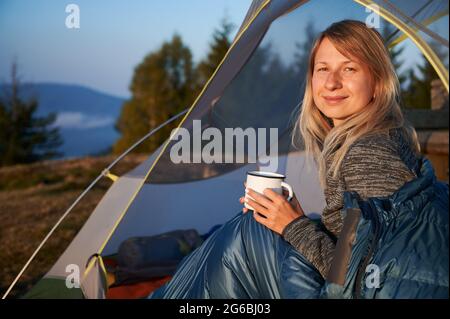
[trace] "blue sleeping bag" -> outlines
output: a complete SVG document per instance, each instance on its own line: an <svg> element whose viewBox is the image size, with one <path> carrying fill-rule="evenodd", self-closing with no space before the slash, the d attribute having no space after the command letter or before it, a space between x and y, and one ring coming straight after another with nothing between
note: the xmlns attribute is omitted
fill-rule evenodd
<svg viewBox="0 0 450 319"><path fill-rule="evenodd" d="M344 196L344 225L338 240L329 274L325 280L310 262L277 234L255 221L251 212L244 214L240 213L217 230L197 249L184 258L171 281L151 294L148 298L231 298L235 299L258 298L448 298L448 185L437 181L430 162L424 157L420 163L420 171L417 178L407 183L389 197L373 198L363 201L353 192L346 192Z"/></svg>
<svg viewBox="0 0 450 319"><path fill-rule="evenodd" d="M335 250L333 263L321 296L329 298L390 298L448 298L449 280L449 193L448 184L437 181L430 161L423 157L420 161L419 177L407 183L392 195L384 198L371 198L366 201L361 201L356 193L345 193L344 224Z"/></svg>

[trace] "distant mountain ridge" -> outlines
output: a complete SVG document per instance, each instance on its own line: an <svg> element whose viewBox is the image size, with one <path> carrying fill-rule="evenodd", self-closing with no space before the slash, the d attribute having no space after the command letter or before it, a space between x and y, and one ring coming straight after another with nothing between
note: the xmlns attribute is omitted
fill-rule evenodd
<svg viewBox="0 0 450 319"><path fill-rule="evenodd" d="M23 83L21 90L21 95L25 100L34 97L39 101L37 115L46 115L53 112L57 114L57 119L55 125L59 127L63 141L60 152L64 153L63 157L77 157L101 153L111 147L119 135L114 126L120 114L121 107L125 100L125 98L118 97L103 93L87 87L79 85L75 85L54 83ZM9 85L0 85L0 90L3 95Z"/></svg>

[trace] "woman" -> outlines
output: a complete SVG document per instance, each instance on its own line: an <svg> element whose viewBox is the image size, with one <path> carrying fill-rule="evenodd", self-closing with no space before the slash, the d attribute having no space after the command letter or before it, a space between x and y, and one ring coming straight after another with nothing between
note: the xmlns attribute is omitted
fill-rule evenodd
<svg viewBox="0 0 450 319"><path fill-rule="evenodd" d="M252 213L238 215L218 230L198 249L184 260L171 282L152 294L152 298L315 298L320 296L332 264L337 263L341 257L334 259L336 244L344 225L344 194L357 194L361 202L372 198L397 197L396 191L420 176L423 159L419 156L419 145L413 129L404 124L403 117L398 103L399 83L380 34L359 21L346 20L334 24L321 33L314 44L310 55L306 86L301 112L292 136L294 145L302 137L307 153L312 154L318 165L320 180L325 191L326 205L320 223L307 219L301 205L295 197L289 202L285 196L266 189L263 196L250 189L245 190L256 200L247 201L256 211ZM352 253L353 260L358 254Z"/></svg>

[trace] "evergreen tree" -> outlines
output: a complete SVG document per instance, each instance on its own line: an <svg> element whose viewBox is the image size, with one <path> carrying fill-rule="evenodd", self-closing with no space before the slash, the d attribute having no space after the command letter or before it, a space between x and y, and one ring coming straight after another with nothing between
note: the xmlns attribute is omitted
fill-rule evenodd
<svg viewBox="0 0 450 319"><path fill-rule="evenodd" d="M405 107L410 108L420 108L431 109L431 82L436 79L440 79L430 62L422 55L422 61L417 67L419 75L416 75L413 69L409 70L408 77L409 82L409 86L403 97ZM436 43L431 46L442 62L446 60L446 54L441 50L439 50L439 47Z"/></svg>
<svg viewBox="0 0 450 319"><path fill-rule="evenodd" d="M312 20L309 20L305 28L305 31L302 33L305 37L304 41L296 43L296 50L295 57L294 68L298 75L298 77L302 79L302 83L305 84L308 67L308 62L310 53L314 42L319 32L316 29Z"/></svg>
<svg viewBox="0 0 450 319"><path fill-rule="evenodd" d="M230 34L234 28L233 24L229 22L227 18L222 19L220 27L214 31L213 35L213 39L210 45L210 50L205 60L201 61L198 66L199 83L201 88L203 86L213 73L220 63L231 45Z"/></svg>
<svg viewBox="0 0 450 319"><path fill-rule="evenodd" d="M195 71L190 50L183 43L180 35L174 35L171 41L164 43L159 50L146 56L141 64L136 67L130 88L132 95L131 99L125 102L116 126L122 135L112 148L115 153L122 152L151 130L192 104L197 91ZM137 148L135 152L151 152L167 139L172 129L176 127L176 123L171 123L160 130Z"/></svg>
<svg viewBox="0 0 450 319"><path fill-rule="evenodd" d="M60 155L56 150L60 146L62 142L57 128L52 126L56 118L54 113L44 117L37 117L35 113L38 107L38 103L35 98L25 102L20 96L21 84L17 75L17 65L13 62L11 76L11 85L5 85L5 91L0 100L0 166L24 163L47 159Z"/></svg>
<svg viewBox="0 0 450 319"><path fill-rule="evenodd" d="M390 23L384 23L382 29L381 34L385 42L385 44L389 50L390 57L398 77L400 84L401 88L405 87L408 76L405 72L401 71L401 68L404 62L403 60L399 60L404 51L404 47L398 44L391 46L390 44L392 40L394 40L397 33L394 28Z"/></svg>

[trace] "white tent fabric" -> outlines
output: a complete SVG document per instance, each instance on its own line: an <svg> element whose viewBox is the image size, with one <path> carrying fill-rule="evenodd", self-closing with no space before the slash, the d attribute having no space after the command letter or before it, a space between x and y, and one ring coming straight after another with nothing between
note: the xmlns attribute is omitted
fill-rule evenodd
<svg viewBox="0 0 450 319"><path fill-rule="evenodd" d="M77 235L46 276L50 278L61 278L65 279L68 274L66 270L67 265L78 265L80 270L80 274L84 274L86 270L86 264L90 256L100 250L106 239L113 230L123 211L125 211L133 195L143 182L145 178L145 174L149 169L155 158L155 154L143 163L130 174L126 174L114 182ZM82 285L85 295L100 298L99 293L103 295L102 289L98 289L98 285L99 277L95 280L86 278Z"/></svg>
<svg viewBox="0 0 450 319"><path fill-rule="evenodd" d="M260 169L256 164L250 164L231 172L205 180L174 184L146 184L140 192L105 249L103 254L108 255L116 252L120 243L126 239L135 236L147 236L178 229L188 229L192 228L203 234L208 232L213 226L224 223L238 213L242 208L237 199L243 195L244 188L243 183L247 172ZM305 157L303 152L296 152L280 158L279 172L284 172L287 177L286 181L292 185L296 193L305 204L305 210L315 218L320 214L325 205L323 191L319 186L317 173L314 169L308 170L304 163ZM158 212L166 212L159 215Z"/></svg>
<svg viewBox="0 0 450 319"><path fill-rule="evenodd" d="M120 243L128 238L138 236L147 236L177 229L196 229L201 233L206 233L213 225L221 224L238 213L242 208L237 199L243 195L243 182L247 171L258 170L258 165L250 164L240 169L224 175L202 181L198 181L176 184L157 185L148 184L144 185L126 215L103 251L104 256L116 253ZM131 177L126 173L109 189L85 225L46 276L50 278L63 278L67 277L66 266L70 264L81 265L80 273L84 273L86 262L91 255L98 251L119 218L120 213L128 203L134 191L142 181L143 177ZM291 185L311 218L318 218L325 204L323 190L319 187L317 172L314 167L308 168L305 164L306 159L303 152L294 152L280 158L280 172L284 172L287 177L286 181ZM91 298L104 298L104 293L100 279L95 274L99 274L99 265L95 264L96 270L82 281L84 296ZM144 171L149 168L150 161L146 161L133 171ZM158 214L161 210L171 214ZM200 194L208 194L208 196L197 196Z"/></svg>

